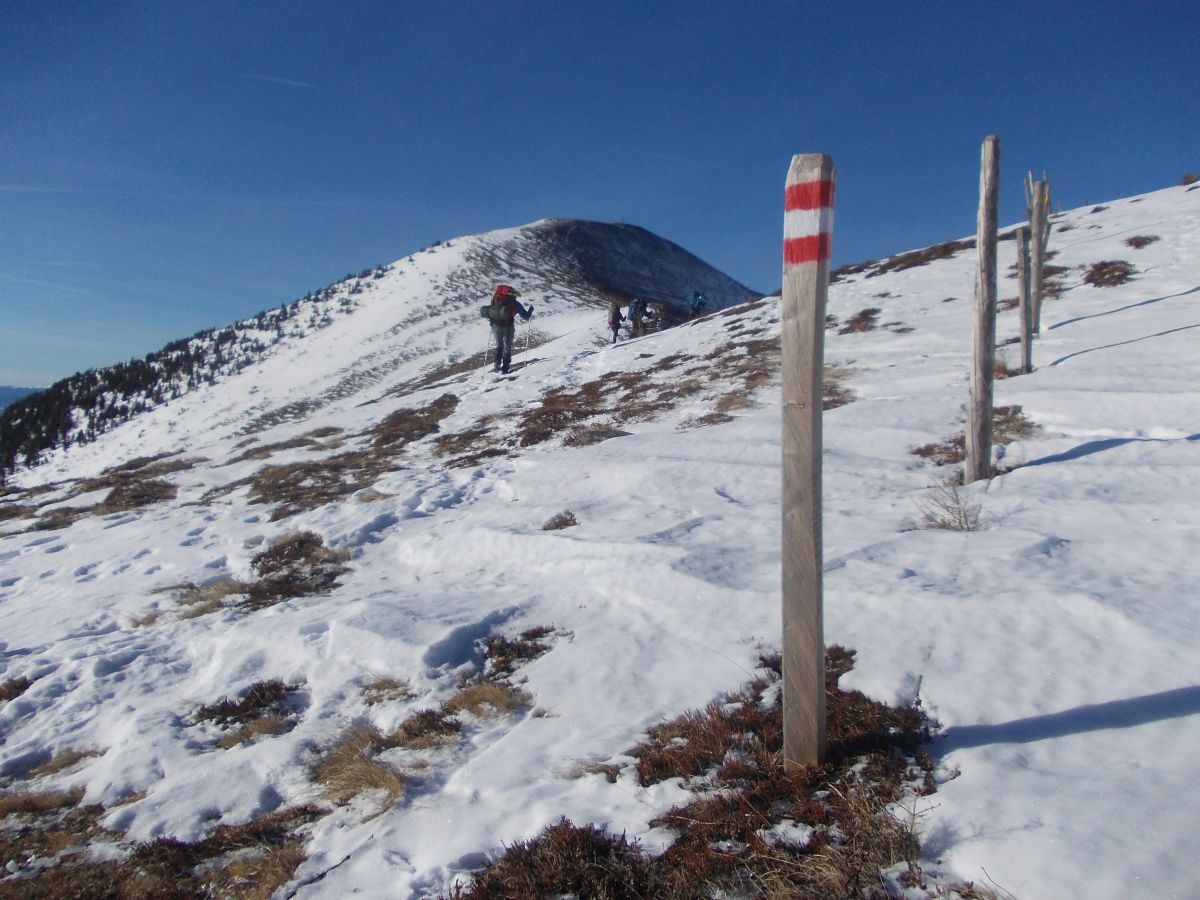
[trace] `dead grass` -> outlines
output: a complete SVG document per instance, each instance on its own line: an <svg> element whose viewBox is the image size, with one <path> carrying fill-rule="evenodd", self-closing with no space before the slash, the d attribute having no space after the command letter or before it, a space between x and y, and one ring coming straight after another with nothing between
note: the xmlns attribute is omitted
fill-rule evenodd
<svg viewBox="0 0 1200 900"><path fill-rule="evenodd" d="M345 563L349 556L348 552L333 550L324 546L323 539L312 531L300 531L281 537L266 550L252 558L251 567L262 577L248 587L246 606L253 610L262 609L291 598L327 593L337 585L337 577L349 570Z"/></svg>
<svg viewBox="0 0 1200 900"><path fill-rule="evenodd" d="M245 594L249 589L249 585L234 579L224 579L206 586L190 586L176 600L183 608L180 617L186 619L195 618L215 612L225 607L226 598L239 594Z"/></svg>
<svg viewBox="0 0 1200 900"><path fill-rule="evenodd" d="M363 687L362 693L364 701L367 705L374 705L388 702L409 700L415 696L408 681L387 676L378 676L367 682Z"/></svg>
<svg viewBox="0 0 1200 900"><path fill-rule="evenodd" d="M337 805L345 805L360 795L369 792L382 792L380 811L394 804L403 796L405 789L404 779L396 769L373 758L386 741L377 729L366 725L356 725L347 730L334 745L325 751L310 772L311 780L320 786L324 797Z"/></svg>
<svg viewBox="0 0 1200 900"><path fill-rule="evenodd" d="M1134 249L1141 249L1160 240L1160 237L1156 235L1136 235L1125 239L1124 243L1128 246Z"/></svg>
<svg viewBox="0 0 1200 900"><path fill-rule="evenodd" d="M216 746L221 749L230 749L245 743L251 742L263 736L275 736L287 733L295 727L296 719L292 716L271 713L253 720L218 739Z"/></svg>
<svg viewBox="0 0 1200 900"><path fill-rule="evenodd" d="M0 683L0 701L10 701L22 695L33 683L32 679L22 676L8 679Z"/></svg>
<svg viewBox="0 0 1200 900"><path fill-rule="evenodd" d="M97 806L72 810L65 815L43 816L36 827L18 833L0 832L0 846L10 871L27 870L26 878L0 880L0 897L46 900L69 898L152 898L156 900L190 900L197 897L267 898L290 879L304 857L299 829L324 814L312 806L273 812L241 825L219 826L207 837L190 843L169 837L133 845L125 859L96 862L86 852L88 843L116 839L96 824L105 810ZM40 862L37 869L27 866L34 858Z"/></svg>
<svg viewBox="0 0 1200 900"><path fill-rule="evenodd" d="M1034 434L1038 431L1038 427L1024 415L1020 405L994 407L992 415L992 444L1003 445ZM962 434L947 439L913 448L911 452L915 455L928 460L939 466L961 463L965 457L965 438Z"/></svg>
<svg viewBox="0 0 1200 900"><path fill-rule="evenodd" d="M778 653L763 653L764 673L744 689L648 731L646 740L630 751L638 781L645 785L680 777L696 798L650 823L673 831L676 839L664 853L652 857L621 837L561 820L530 841L513 844L451 895L458 898L570 895L619 898L737 896L827 898L859 897L880 885L880 871L920 855L911 821L898 820L887 809L909 790L924 789L933 763L921 748L929 736L919 707L890 707L838 687L838 678L852 667L854 652L831 646L826 657L828 754L823 765L795 768L783 766ZM803 847L769 840L763 834L785 820L810 826L813 835Z"/></svg>
<svg viewBox="0 0 1200 900"><path fill-rule="evenodd" d="M441 421L451 415L457 408L459 401L457 396L448 393L440 396L425 407L399 409L390 414L370 431L374 448L395 451L410 443L437 432Z"/></svg>
<svg viewBox="0 0 1200 900"><path fill-rule="evenodd" d="M397 729L383 739L386 747L400 747L411 750L422 750L456 741L462 729L462 723L446 710L425 709L417 712L405 719Z"/></svg>
<svg viewBox="0 0 1200 900"><path fill-rule="evenodd" d="M297 714L290 696L300 689L300 685L288 685L277 679L253 683L239 699L224 698L215 703L203 705L192 715L195 723L210 721L223 730L233 728L218 739L216 745L222 749L229 749L265 736L284 734L295 726Z"/></svg>
<svg viewBox="0 0 1200 900"><path fill-rule="evenodd" d="M549 531L562 529L579 525L578 521L572 511L567 510L554 515L542 525L542 530Z"/></svg>
<svg viewBox="0 0 1200 900"><path fill-rule="evenodd" d="M73 749L63 751L55 755L48 761L30 770L29 775L36 778L53 776L69 769L88 759L104 756L104 751L92 748L83 750Z"/></svg>
<svg viewBox="0 0 1200 900"><path fill-rule="evenodd" d="M837 332L842 335L865 332L872 330L877 326L881 308L864 308L844 322Z"/></svg>
<svg viewBox="0 0 1200 900"><path fill-rule="evenodd" d="M1129 282L1136 271L1132 265L1122 260L1110 260L1096 263L1091 266L1083 276L1083 282L1094 287L1107 287L1116 286Z"/></svg>
<svg viewBox="0 0 1200 900"><path fill-rule="evenodd" d="M533 699L528 693L504 682L484 679L463 685L444 705L444 710L450 714L466 712L480 718L487 718L493 715L504 715L531 704Z"/></svg>
<svg viewBox="0 0 1200 900"><path fill-rule="evenodd" d="M82 788L75 788L68 791L24 791L13 793L0 793L0 819L13 815L38 815L77 805L84 795Z"/></svg>
<svg viewBox="0 0 1200 900"><path fill-rule="evenodd" d="M553 627L539 626L522 631L517 637L512 639L499 635L491 636L484 641L484 650L487 661L486 674L492 678L511 676L519 666L544 654L550 650L550 644L542 640L556 633Z"/></svg>

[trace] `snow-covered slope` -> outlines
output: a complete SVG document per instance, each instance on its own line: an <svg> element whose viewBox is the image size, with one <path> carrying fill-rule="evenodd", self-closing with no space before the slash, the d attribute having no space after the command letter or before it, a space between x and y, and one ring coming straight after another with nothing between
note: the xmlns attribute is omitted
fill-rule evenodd
<svg viewBox="0 0 1200 900"><path fill-rule="evenodd" d="M299 897L436 895L491 853L565 815L661 847L670 837L648 823L686 795L677 781L643 789L630 777L577 776L584 761L617 762L648 726L741 685L779 633L777 301L769 299L612 347L604 345L603 293L647 293L647 272L674 297L699 278L686 260L615 265L621 249L584 253L568 225L534 225L538 245L574 246L550 273L525 230L454 241L393 267L352 312L246 370L160 407L18 478L21 491L0 499L0 680L23 687L0 707L0 770L10 788L79 786L124 840L195 836L321 797L313 767L358 722L385 730L448 699L479 660L477 639L547 626L550 649L518 671L531 703L506 716L472 718L454 742L379 754L408 780L402 799L367 794L313 823L292 888ZM967 533L920 528L926 488L949 474L911 451L961 433L969 353L973 250L912 269L849 275L831 288L826 358L854 400L826 413L826 640L858 649L849 684L886 701L919 699L945 729L933 745L939 785L920 816L928 866L1029 898L1195 896L1195 766L1190 749L1200 737L1195 484L1200 410L1194 341L1200 282L1200 193L1177 188L1056 217L1051 242L1065 291L1046 305L1033 374L997 381L997 404L1018 405L1039 430L996 448L1002 475L965 493L981 505L982 530ZM254 607L237 591L201 607L197 590L261 578L251 561L274 541L308 529L345 558L332 590ZM536 305L537 344L521 355L515 379L495 381L476 367L488 330L476 316L481 290L502 276ZM285 727L225 749L196 711L271 678L289 684ZM1115 258L1134 264L1133 281L1104 289L1082 283L1085 267ZM96 752L60 772L33 778L34 767L71 750ZM118 502L111 491L166 482L156 503ZM385 675L409 686L376 703L363 691ZM743 298L714 276L696 287L726 305ZM879 309L873 330L840 332L866 308ZM578 525L545 531L542 524L569 509ZM1016 334L1016 311L1000 313L1000 339ZM1009 241L1001 245L1001 272L1014 261Z"/></svg>

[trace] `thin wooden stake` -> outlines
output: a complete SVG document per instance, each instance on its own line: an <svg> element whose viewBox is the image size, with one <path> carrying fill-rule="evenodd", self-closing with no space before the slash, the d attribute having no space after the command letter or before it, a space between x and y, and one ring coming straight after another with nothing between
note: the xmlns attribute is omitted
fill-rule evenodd
<svg viewBox="0 0 1200 900"><path fill-rule="evenodd" d="M965 446L966 451L964 482L969 483L991 477L991 426L995 349L995 301L997 280L996 265L1000 143L997 135L989 135L983 143L981 157L980 195L977 229L977 263L974 331L974 357L970 382L970 396Z"/></svg>
<svg viewBox="0 0 1200 900"><path fill-rule="evenodd" d="M1034 334L1040 334L1040 319L1043 296L1043 273L1049 233L1049 181L1042 180L1035 183L1033 187L1032 207L1030 211L1031 247L1032 326Z"/></svg>
<svg viewBox="0 0 1200 900"><path fill-rule="evenodd" d="M1016 232L1019 312L1020 318L1021 374L1027 374L1033 371L1032 357L1033 318L1030 277L1030 228L1021 226Z"/></svg>
<svg viewBox="0 0 1200 900"><path fill-rule="evenodd" d="M820 153L793 156L786 181L782 307L782 616L783 634L782 649L784 760L788 766L814 765L824 758L826 743L823 617L822 478L822 400L823 348L833 214L834 170L831 158Z"/></svg>

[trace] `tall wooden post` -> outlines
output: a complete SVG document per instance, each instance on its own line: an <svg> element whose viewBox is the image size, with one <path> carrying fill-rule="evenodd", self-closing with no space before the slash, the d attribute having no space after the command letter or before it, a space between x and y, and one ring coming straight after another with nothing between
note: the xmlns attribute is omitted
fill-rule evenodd
<svg viewBox="0 0 1200 900"><path fill-rule="evenodd" d="M997 228L1000 148L998 136L990 135L983 142L981 157L980 195L977 225L977 262L973 336L974 357L970 381L970 394L965 446L966 452L964 482L969 483L991 477L991 426L995 349L995 333Z"/></svg>
<svg viewBox="0 0 1200 900"><path fill-rule="evenodd" d="M791 766L816 764L824 757L826 741L823 617L822 472L823 347L833 213L834 171L831 157L821 154L794 155L786 178L782 306L782 622L783 722L785 763Z"/></svg>
<svg viewBox="0 0 1200 900"><path fill-rule="evenodd" d="M1021 358L1020 373L1027 374L1033 371L1032 360L1033 316L1030 271L1030 228L1021 226L1016 232L1019 312L1020 316L1020 336Z"/></svg>
<svg viewBox="0 0 1200 900"><path fill-rule="evenodd" d="M1040 318L1043 295L1043 271L1048 241L1049 227L1049 185L1047 179L1034 183L1030 213L1031 242L1032 246L1031 267L1032 327L1035 334L1040 333Z"/></svg>

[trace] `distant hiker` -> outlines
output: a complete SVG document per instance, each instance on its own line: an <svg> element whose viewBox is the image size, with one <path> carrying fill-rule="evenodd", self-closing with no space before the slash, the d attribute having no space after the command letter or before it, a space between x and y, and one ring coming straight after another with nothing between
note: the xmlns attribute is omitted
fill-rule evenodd
<svg viewBox="0 0 1200 900"><path fill-rule="evenodd" d="M702 315L704 310L707 306L707 302L700 292L695 291L688 302L689 319L694 319Z"/></svg>
<svg viewBox="0 0 1200 900"><path fill-rule="evenodd" d="M490 322L495 345L493 371L507 374L510 368L515 329L515 320L518 315L526 321L534 314L532 304L527 311L517 300L518 292L509 285L501 284L495 288L491 303L482 309L482 313Z"/></svg>
<svg viewBox="0 0 1200 900"><path fill-rule="evenodd" d="M614 301L610 304L608 322L608 326L612 333L612 344L616 343L620 326L625 319L618 302Z"/></svg>
<svg viewBox="0 0 1200 900"><path fill-rule="evenodd" d="M635 337L645 332L644 318L646 311L646 301L636 297L629 306L629 320L631 324L631 332Z"/></svg>

